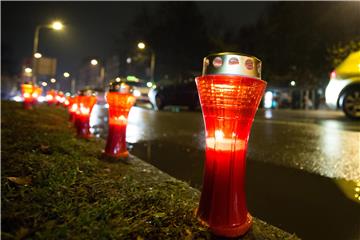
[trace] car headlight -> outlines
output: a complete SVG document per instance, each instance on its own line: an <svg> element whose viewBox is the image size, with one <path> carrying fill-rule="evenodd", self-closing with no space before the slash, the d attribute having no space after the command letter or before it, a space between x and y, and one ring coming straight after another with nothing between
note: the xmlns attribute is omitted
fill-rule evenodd
<svg viewBox="0 0 360 240"><path fill-rule="evenodd" d="M133 92L133 95L136 97L140 97L141 96L141 92L139 90L135 89Z"/></svg>

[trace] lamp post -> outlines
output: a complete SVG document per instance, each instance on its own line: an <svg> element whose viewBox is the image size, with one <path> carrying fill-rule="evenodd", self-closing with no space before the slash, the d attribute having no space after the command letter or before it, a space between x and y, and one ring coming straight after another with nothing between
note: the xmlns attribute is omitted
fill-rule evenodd
<svg viewBox="0 0 360 240"><path fill-rule="evenodd" d="M55 21L51 24L47 25L37 25L35 30L33 44L33 67L34 71L33 76L33 82L35 83L36 81L37 59L41 58L43 56L39 53L38 52L39 40L39 36L40 30L44 28L56 30L57 31L62 30L64 26L63 25L60 21Z"/></svg>
<svg viewBox="0 0 360 240"><path fill-rule="evenodd" d="M247 212L245 192L245 176L246 154L251 126L256 112L266 86L266 82L260 79L261 63L257 58L236 53L219 53L210 55L204 59L203 73L201 77L196 77L196 82L202 109L206 132L206 158L202 193L197 214L201 221L205 223L215 235L230 237L237 237L246 233L252 225L252 216Z"/></svg>
<svg viewBox="0 0 360 240"><path fill-rule="evenodd" d="M99 82L100 84L103 89L105 90L105 68L103 64L102 63L100 67ZM93 66L97 66L99 63L100 62L96 59L92 59L90 62L91 65Z"/></svg>
<svg viewBox="0 0 360 240"><path fill-rule="evenodd" d="M63 75L64 79L65 77L65 82L70 78L71 74L68 72L64 72ZM74 78L73 78L70 83L71 86L70 87L72 92L73 85L73 82ZM66 86L69 86L67 84L66 82ZM58 88L59 88L59 87L57 84ZM75 86L75 83L74 84Z"/></svg>
<svg viewBox="0 0 360 240"><path fill-rule="evenodd" d="M154 49L149 48L151 53L150 66L150 81L153 82L154 82L155 66L156 56L154 51L152 50ZM139 42L138 45L137 45L140 50L144 50L146 48L146 44L142 42Z"/></svg>

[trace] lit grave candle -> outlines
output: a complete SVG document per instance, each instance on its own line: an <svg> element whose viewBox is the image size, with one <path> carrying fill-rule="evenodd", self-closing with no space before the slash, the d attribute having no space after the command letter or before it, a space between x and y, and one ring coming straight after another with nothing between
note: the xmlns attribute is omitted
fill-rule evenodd
<svg viewBox="0 0 360 240"><path fill-rule="evenodd" d="M252 123L259 104L266 86L266 82L260 79L261 62L257 58L235 53L221 53L208 56L204 60L203 75L196 80L206 131L206 159L204 173L203 185L200 202L197 214L201 221L216 235L228 237L237 237L246 233L252 225L252 218L247 209L244 184L245 179L246 153L248 140Z"/></svg>

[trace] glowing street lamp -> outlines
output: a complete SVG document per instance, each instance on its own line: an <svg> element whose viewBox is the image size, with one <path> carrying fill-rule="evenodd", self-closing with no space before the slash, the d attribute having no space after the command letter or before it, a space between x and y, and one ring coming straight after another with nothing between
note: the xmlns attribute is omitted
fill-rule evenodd
<svg viewBox="0 0 360 240"><path fill-rule="evenodd" d="M63 75L65 78L69 78L70 77L70 73L66 72L64 72Z"/></svg>
<svg viewBox="0 0 360 240"><path fill-rule="evenodd" d="M252 217L247 211L244 185L245 179L245 161L249 135L252 123L266 86L266 82L261 79L261 61L257 58L236 53L220 53L210 55L204 58L203 72L202 76L196 78L196 82L202 109L206 132L206 160L201 197L197 215L209 228L216 235L230 237L237 237L246 233L252 225Z"/></svg>
<svg viewBox="0 0 360 240"><path fill-rule="evenodd" d="M126 147L126 130L129 111L134 104L136 99L131 93L130 86L122 82L115 81L110 83L110 87L109 91L106 95L106 98L109 105L109 129L107 141L105 149L105 154L108 156L118 158L127 158L129 154Z"/></svg>
<svg viewBox="0 0 360 240"><path fill-rule="evenodd" d="M34 56L37 60L38 59L42 57L42 54L37 52L37 53L34 54Z"/></svg>
<svg viewBox="0 0 360 240"><path fill-rule="evenodd" d="M28 67L27 66L24 70L24 72L29 74L32 73L32 69Z"/></svg>
<svg viewBox="0 0 360 240"><path fill-rule="evenodd" d="M78 104L76 115L75 125L77 129L77 133L78 137L87 139L91 137L89 120L90 120L91 111L97 100L95 94L92 90L88 89L84 90L79 91L79 94L77 98Z"/></svg>
<svg viewBox="0 0 360 240"><path fill-rule="evenodd" d="M51 78L50 81L52 83L56 83L56 79L55 78Z"/></svg>
<svg viewBox="0 0 360 240"><path fill-rule="evenodd" d="M34 89L34 87L32 83L30 82L26 82L21 85L21 91L23 98L23 108L26 109L30 109L32 108L33 100L32 94Z"/></svg>
<svg viewBox="0 0 360 240"><path fill-rule="evenodd" d="M37 65L37 61L35 61L43 56L39 53L38 52L39 40L39 36L40 30L44 28L56 30L55 31L63 30L64 26L60 21L54 21L53 23L45 25L37 25L35 30L33 44L33 58L34 56L33 63L33 68L35 69L37 68L36 63ZM35 73L33 76L33 81L35 84L36 80L36 70Z"/></svg>
<svg viewBox="0 0 360 240"><path fill-rule="evenodd" d="M61 30L65 27L64 26L60 21L55 21L51 24L51 28L55 30Z"/></svg>
<svg viewBox="0 0 360 240"><path fill-rule="evenodd" d="M91 65L96 66L98 63L99 62L95 59L93 59L90 61Z"/></svg>
<svg viewBox="0 0 360 240"><path fill-rule="evenodd" d="M141 42L139 42L137 46L138 46L138 48L142 50L145 49L146 46L145 43Z"/></svg>

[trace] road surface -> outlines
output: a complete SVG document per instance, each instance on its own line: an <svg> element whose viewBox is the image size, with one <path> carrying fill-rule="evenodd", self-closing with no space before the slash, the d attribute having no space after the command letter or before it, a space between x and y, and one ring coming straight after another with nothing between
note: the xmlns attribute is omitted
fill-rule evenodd
<svg viewBox="0 0 360 240"><path fill-rule="evenodd" d="M249 210L253 215L285 230L296 234L304 239L338 239L349 240L360 239L360 124L345 118L341 112L323 110L319 111L287 110L261 110L257 114L252 127L247 158L247 177L246 184L247 202ZM201 112L187 112L175 107L160 112L138 107L133 107L130 113L127 131L127 139L131 153L154 165L160 169L179 179L186 181L194 187L201 189L205 146L203 121ZM102 115L107 116L103 111Z"/></svg>

